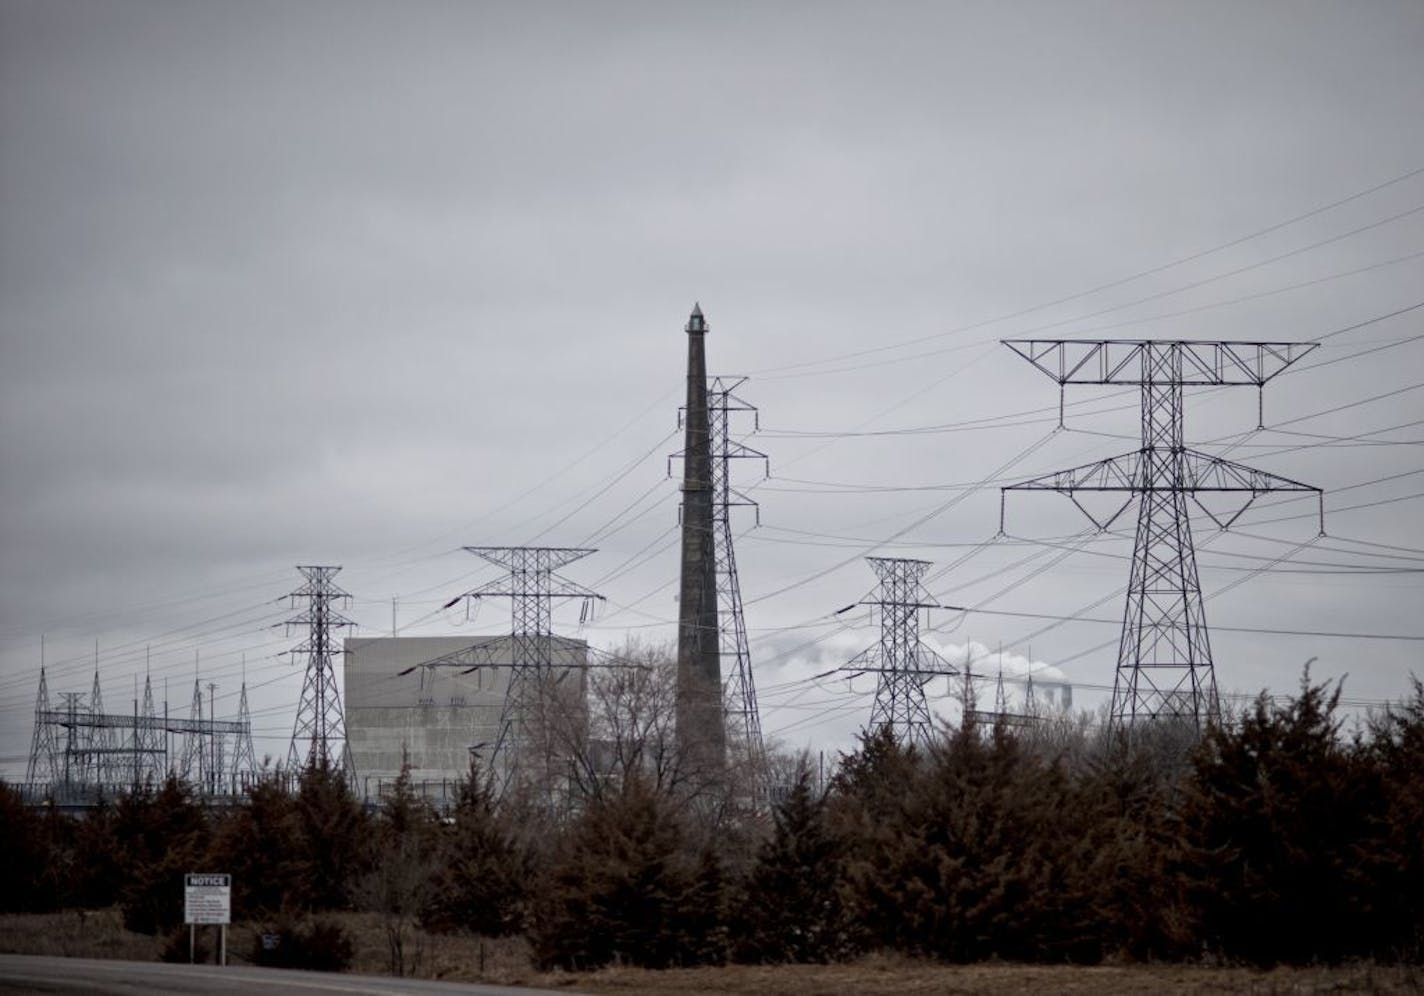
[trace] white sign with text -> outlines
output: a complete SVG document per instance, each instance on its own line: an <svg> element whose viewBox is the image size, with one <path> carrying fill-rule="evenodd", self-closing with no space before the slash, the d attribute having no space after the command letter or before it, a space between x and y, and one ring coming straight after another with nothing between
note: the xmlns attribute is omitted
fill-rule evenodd
<svg viewBox="0 0 1424 996"><path fill-rule="evenodd" d="M185 875L185 923L191 925L216 924L229 924L231 917L231 876L227 874L208 874L190 873Z"/></svg>

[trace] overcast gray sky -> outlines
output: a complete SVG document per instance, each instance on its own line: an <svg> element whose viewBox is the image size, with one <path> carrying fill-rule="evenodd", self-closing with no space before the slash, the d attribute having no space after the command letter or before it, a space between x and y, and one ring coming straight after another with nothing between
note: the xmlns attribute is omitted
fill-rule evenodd
<svg viewBox="0 0 1424 996"><path fill-rule="evenodd" d="M767 731L790 746L841 747L868 716L868 679L807 681L876 639L862 612L831 615L873 587L865 554L933 559L936 597L990 611L934 614L927 638L953 656L971 641L1075 682L1084 706L1111 680L1132 523L1096 538L1064 497L1014 495L998 540L999 484L1135 449L1136 399L1120 389L1072 389L1066 431L1055 432L1056 388L997 341L1012 336L1321 340L1321 348L1268 388L1263 433L1250 389L1189 395L1186 433L1199 447L1327 488L1328 536L1317 538L1310 502L1265 500L1226 535L1195 523L1221 688L1291 692L1307 659L1361 703L1400 697L1420 665L1424 524L1424 307L1424 231L1424 7L1417 3L204 3L0 1L0 774L22 777L44 636L51 690L88 690L96 647L108 705L127 704L146 663L185 709L196 658L230 714L246 661L260 754L284 755L301 678L279 623L298 563L340 563L361 634L402 634L496 633L508 619L493 603L471 622L438 606L491 574L461 544L589 545L600 551L567 571L609 598L587 638L602 646L673 635L677 487L666 475L683 383L686 313L702 302L712 372L747 375L774 477L741 466L762 517L741 519L738 557ZM577 611L560 612L559 631L578 631Z"/></svg>

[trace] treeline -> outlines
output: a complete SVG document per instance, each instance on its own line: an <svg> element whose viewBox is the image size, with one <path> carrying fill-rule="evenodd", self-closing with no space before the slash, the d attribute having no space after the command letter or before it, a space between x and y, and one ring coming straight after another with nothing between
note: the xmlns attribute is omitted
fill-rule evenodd
<svg viewBox="0 0 1424 996"><path fill-rule="evenodd" d="M1289 703L1260 700L1197 742L1168 727L1146 727L1124 743L1085 723L1047 720L1023 729L971 727L949 733L927 751L906 750L884 730L866 734L821 791L804 762L789 773L790 788L769 812L729 792L687 791L688 781L627 773L556 814L520 798L496 803L487 783L473 772L451 814L439 816L402 780L372 813L331 772L314 768L291 794L274 784L257 785L239 807L208 811L179 782L129 794L79 820L24 807L9 789L0 789L0 901L8 911L119 905L135 931L170 932L182 922L182 873L201 869L234 874L234 918L289 926L324 911L361 909L382 915L393 972L413 969L416 931L527 935L541 964L583 969L615 961L657 967L720 963L834 961L884 949L955 962L995 959L1090 963L1106 958L1213 960L1259 964L1424 959L1424 689L1416 681L1412 699L1348 732L1337 715L1338 690L1306 683Z"/></svg>

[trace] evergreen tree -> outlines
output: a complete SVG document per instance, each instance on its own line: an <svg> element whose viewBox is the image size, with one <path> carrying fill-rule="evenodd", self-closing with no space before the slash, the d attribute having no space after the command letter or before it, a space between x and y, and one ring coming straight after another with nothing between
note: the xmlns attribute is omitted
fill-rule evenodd
<svg viewBox="0 0 1424 996"><path fill-rule="evenodd" d="M215 831L209 865L212 869L230 873L233 881L233 916L241 919L274 915L288 909L298 894L299 854L301 845L293 798L279 780L259 780L247 788L243 803L223 813Z"/></svg>
<svg viewBox="0 0 1424 996"><path fill-rule="evenodd" d="M536 908L532 941L538 958L543 964L583 970L617 960L648 967L663 968L681 961L680 941L690 874L682 849L684 833L668 802L640 777L626 780L620 793L592 800L571 829L543 885Z"/></svg>
<svg viewBox="0 0 1424 996"><path fill-rule="evenodd" d="M359 879L369 865L368 822L361 802L355 798L341 772L324 763L310 765L302 774L293 812L295 841L293 889L288 898L300 908L311 910L344 909L350 907L350 885Z"/></svg>
<svg viewBox="0 0 1424 996"><path fill-rule="evenodd" d="M416 973L422 952L419 947L411 948L412 930L433 897L433 879L435 871L436 823L433 811L425 799L413 789L409 765L406 761L390 793L382 801L371 834L370 869L361 880L357 891L365 908L380 914L388 942L389 970L396 976Z"/></svg>
<svg viewBox="0 0 1424 996"><path fill-rule="evenodd" d="M0 912L40 912L54 908L58 899L52 882L47 880L47 873L54 867L51 842L43 819L24 804L21 794L0 780L0 852L5 858L0 864Z"/></svg>
<svg viewBox="0 0 1424 996"><path fill-rule="evenodd" d="M692 879L682 899L680 922L682 936L677 944L678 964L685 966L724 964L728 958L729 944L727 883L721 858L713 847L707 846L701 849Z"/></svg>
<svg viewBox="0 0 1424 996"><path fill-rule="evenodd" d="M1306 674L1300 695L1286 705L1275 705L1263 694L1239 722L1210 730L1195 757L1182 812L1184 855L1180 868L1198 912L1203 941L1210 950L1257 963L1332 961L1370 948L1359 886L1360 846L1369 839L1372 789L1355 752L1340 740L1334 714L1341 692L1310 683Z"/></svg>
<svg viewBox="0 0 1424 996"><path fill-rule="evenodd" d="M1424 959L1424 862L1424 772L1424 683L1413 677L1411 698L1374 719L1369 756L1377 773L1383 798L1372 833L1374 845L1365 861L1371 883L1373 956L1418 962Z"/></svg>
<svg viewBox="0 0 1424 996"><path fill-rule="evenodd" d="M423 922L432 929L442 931L466 930L488 936L500 936L520 932L526 925L533 860L528 848L519 841L495 806L492 787L474 763L462 784L452 823L442 829L433 898L426 911Z"/></svg>
<svg viewBox="0 0 1424 996"><path fill-rule="evenodd" d="M840 846L827 825L825 799L812 789L810 767L803 763L785 800L774 808L774 836L763 845L741 896L735 953L739 960L765 962L828 962L847 952L847 926L839 891L842 867Z"/></svg>
<svg viewBox="0 0 1424 996"><path fill-rule="evenodd" d="M156 792L140 789L121 797L115 813L114 838L120 856L124 884L120 895L126 929L147 933L163 932L183 923L183 875L207 869L200 867L209 847L208 815L195 799L190 785L170 776Z"/></svg>

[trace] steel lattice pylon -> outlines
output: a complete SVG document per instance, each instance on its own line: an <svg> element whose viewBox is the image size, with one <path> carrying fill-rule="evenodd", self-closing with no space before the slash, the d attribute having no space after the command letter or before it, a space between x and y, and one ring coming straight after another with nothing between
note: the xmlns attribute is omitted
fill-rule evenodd
<svg viewBox="0 0 1424 996"><path fill-rule="evenodd" d="M1260 494L1282 491L1321 493L1320 489L1186 448L1183 429L1183 388L1189 386L1254 386L1263 394L1264 384L1316 347L1314 343L1122 340L1009 340L1004 343L1060 385L1060 426L1063 388L1068 384L1131 385L1141 388L1141 448L1137 451L1005 487L1009 490L1052 490L1069 495L1099 529L1107 530L1136 498L1140 498L1134 550L1118 655L1110 722L1118 729L1142 719L1172 718L1191 722L1198 728L1219 718L1217 689L1190 524L1189 498L1222 530L1230 526ZM1112 514L1093 514L1076 500L1079 491L1124 493L1126 497ZM1200 491L1242 494L1246 500L1229 515L1210 510L1195 498Z"/></svg>
<svg viewBox="0 0 1424 996"><path fill-rule="evenodd" d="M200 681L195 679L189 713L189 731L185 737L179 763L179 772L184 781L206 793L211 793L210 768L210 752L205 745L204 726L204 712Z"/></svg>
<svg viewBox="0 0 1424 996"><path fill-rule="evenodd" d="M46 721L46 717L51 711L50 707L45 669L42 664L36 702L31 751L27 766L26 781L30 783L53 783L61 779L63 772L59 759L59 748L55 740L55 725Z"/></svg>
<svg viewBox="0 0 1424 996"><path fill-rule="evenodd" d="M136 752L134 781L136 785L155 785L163 780L167 763L164 727L159 725L156 714L150 675L146 672L141 704L133 737Z"/></svg>
<svg viewBox="0 0 1424 996"><path fill-rule="evenodd" d="M289 633L295 628L306 628L308 638L291 652L306 659L306 671L288 754L288 766L294 768L322 766L341 771L353 784L356 775L352 756L346 748L346 735L340 691L334 667L334 631L355 625L335 610L334 605L349 601L350 595L335 585L332 579L341 570L340 566L299 566L305 583L290 595L293 606L302 605L302 612L285 622Z"/></svg>
<svg viewBox="0 0 1424 996"><path fill-rule="evenodd" d="M552 631L552 601L567 598L602 600L600 595L555 573L561 568L597 551L592 549L536 547L471 547L464 549L507 571L507 576L470 591L446 603L446 609L463 598L508 597L511 603L511 656L509 680L490 763L501 794L513 780L537 780L552 789L555 760L548 752L549 740L543 728L554 683L558 680ZM530 755L540 744L545 748L543 757L536 759Z"/></svg>
<svg viewBox="0 0 1424 996"><path fill-rule="evenodd" d="M872 708L869 730L876 731L888 725L898 742L907 746L929 746L934 736L934 725L923 687L935 676L958 675L958 670L920 641L920 611L940 606L925 597L922 580L932 562L922 560L872 557L866 559L879 578L879 585L873 594L859 603L880 609L881 635L878 643L850 660L841 670L854 674L874 673L878 676L875 702Z"/></svg>
<svg viewBox="0 0 1424 996"><path fill-rule="evenodd" d="M89 728L87 741L88 757L87 762L89 774L93 781L99 784L111 784L115 781L113 767L117 746L113 729L108 726L95 725ZM89 712L95 716L101 716L105 714L96 658L96 662L89 702Z"/></svg>
<svg viewBox="0 0 1424 996"><path fill-rule="evenodd" d="M258 769L251 736L251 719L246 684L244 679L240 693L237 723L243 731L234 737L235 742L231 773L234 790L243 778L254 775Z"/></svg>
<svg viewBox="0 0 1424 996"><path fill-rule="evenodd" d="M757 503L731 486L730 462L735 459L760 459L770 464L766 455L730 438L731 412L753 412L753 430L759 427L755 408L734 394L747 378L713 377L708 392L709 428L712 450L712 514L718 600L719 649L721 658L732 662L722 690L727 737L740 746L757 775L764 773L764 745L732 536L731 509L735 506L757 508Z"/></svg>

